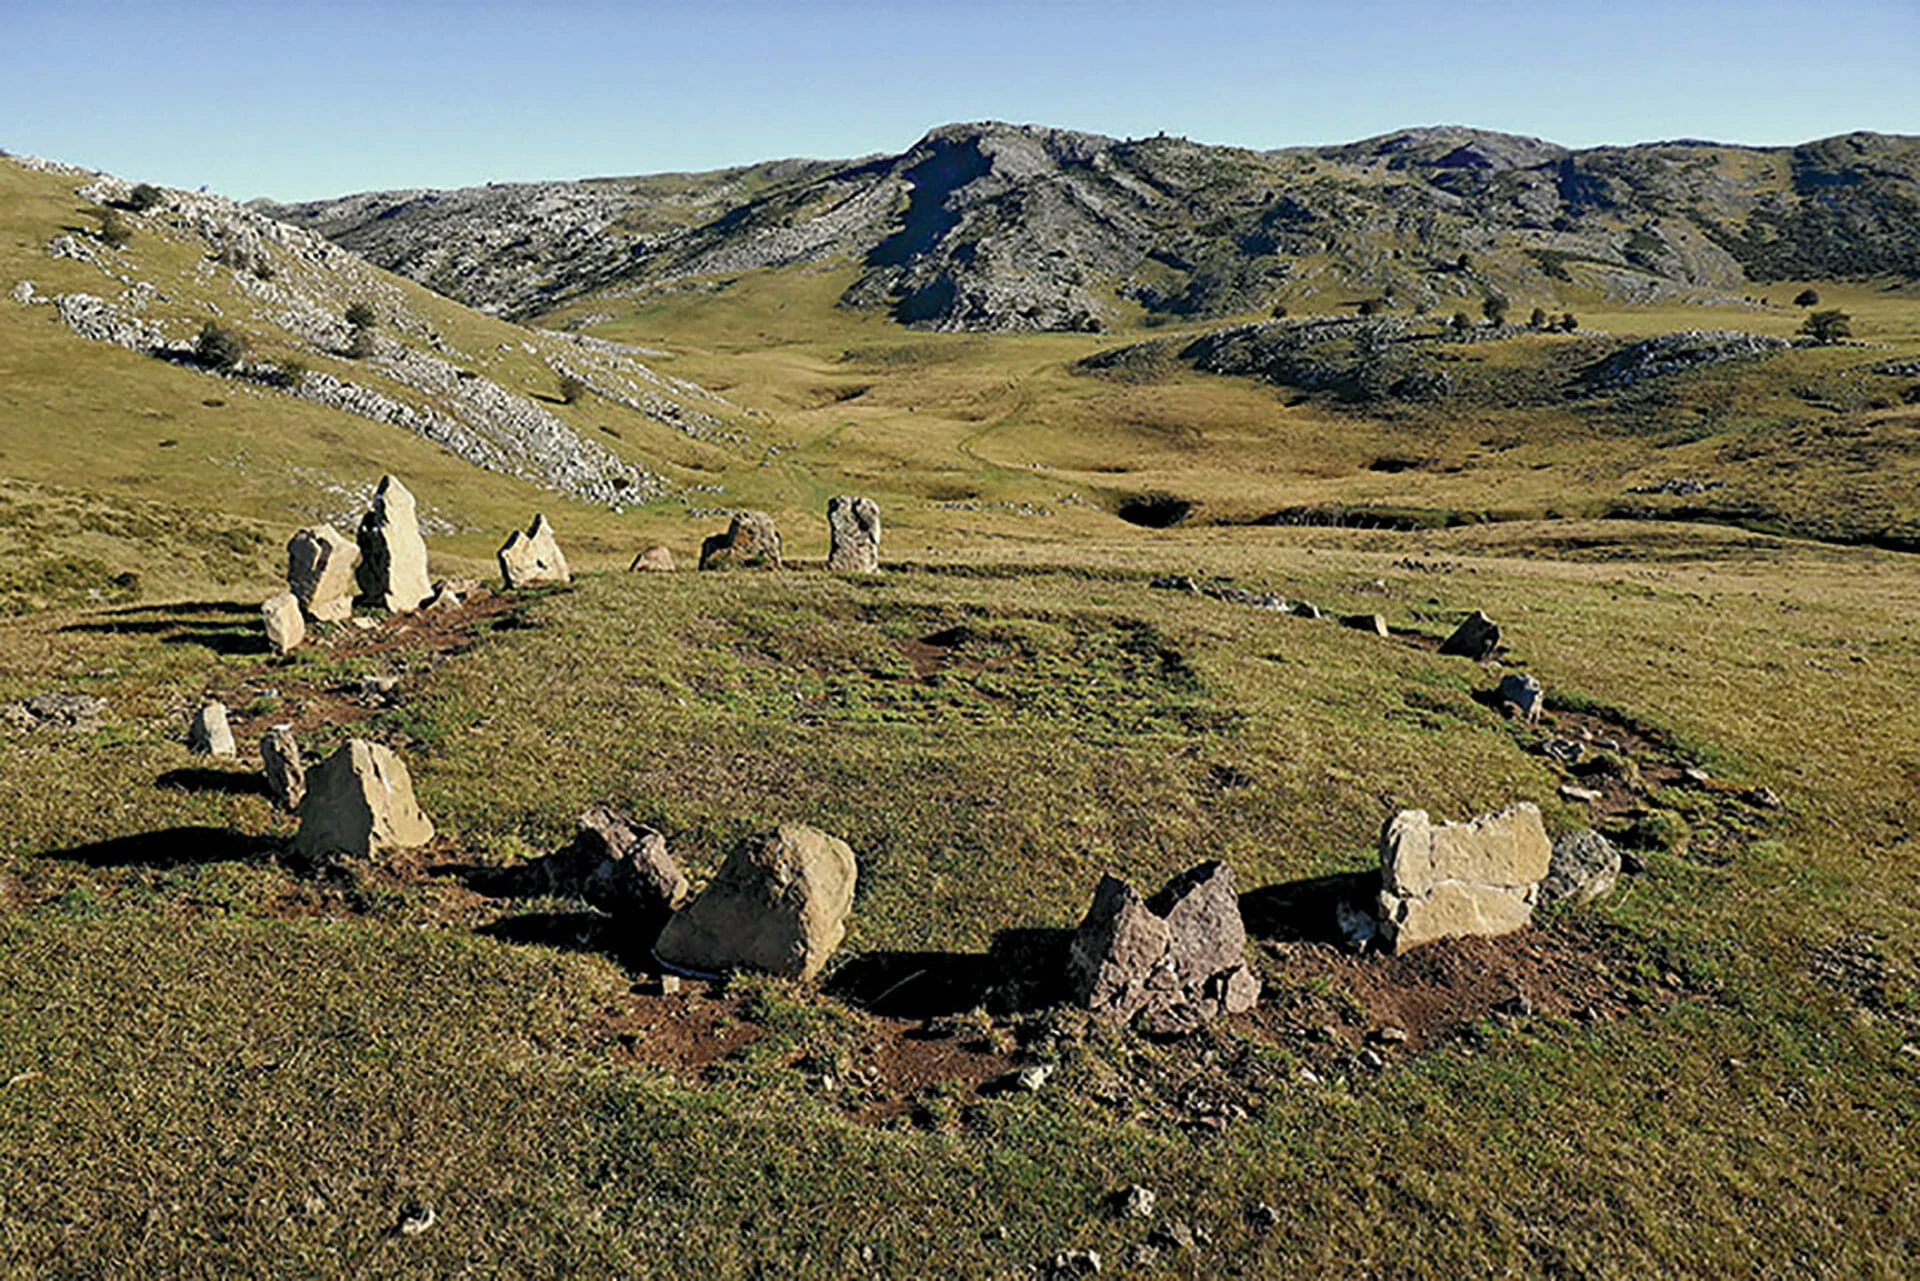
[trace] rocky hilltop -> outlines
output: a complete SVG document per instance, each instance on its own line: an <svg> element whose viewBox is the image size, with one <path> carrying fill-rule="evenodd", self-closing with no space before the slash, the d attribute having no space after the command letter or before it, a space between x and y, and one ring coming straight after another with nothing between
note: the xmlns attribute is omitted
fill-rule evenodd
<svg viewBox="0 0 1920 1281"><path fill-rule="evenodd" d="M477 308L521 319L598 291L642 293L703 276L842 259L860 264L845 305L884 308L905 324L948 330L1096 330L1136 308L1157 317L1210 317L1289 304L1314 309L1376 298L1385 308L1440 309L1499 295L1545 300L1641 302L1742 292L1767 280L1880 276L1920 279L1920 139L1862 132L1788 148L1750 148L1691 141L1573 150L1542 140L1454 127L1406 130L1350 144L1259 152L1163 136L1128 140L1034 126L982 123L939 127L903 153L846 161L788 161L705 174L378 193L264 208Z"/></svg>

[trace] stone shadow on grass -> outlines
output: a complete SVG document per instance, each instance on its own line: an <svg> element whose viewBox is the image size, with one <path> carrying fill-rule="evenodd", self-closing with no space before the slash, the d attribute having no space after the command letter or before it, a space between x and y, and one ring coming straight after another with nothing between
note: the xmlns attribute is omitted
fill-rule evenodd
<svg viewBox="0 0 1920 1281"><path fill-rule="evenodd" d="M139 867L162 869L222 862L264 862L279 852L283 843L275 837L207 826L183 826L123 836L49 852L43 857L81 863L94 868Z"/></svg>
<svg viewBox="0 0 1920 1281"><path fill-rule="evenodd" d="M271 792L263 774L250 771L232 771L209 768L186 767L166 771L155 778L155 787L198 793L213 793L234 796L256 796L271 797Z"/></svg>
<svg viewBox="0 0 1920 1281"><path fill-rule="evenodd" d="M609 957L631 972L655 973L660 969L651 954L659 929L643 927L588 909L560 911L539 911L514 914L479 927L477 933L506 943L550 948L563 951L594 953Z"/></svg>
<svg viewBox="0 0 1920 1281"><path fill-rule="evenodd" d="M101 620L68 624L59 630L64 634L141 635L153 636L166 645L199 645L219 654L233 656L261 654L270 652L257 608L230 602L186 602L172 605L138 606L111 611Z"/></svg>
<svg viewBox="0 0 1920 1281"><path fill-rule="evenodd" d="M1063 1000L1067 953L1074 931L1055 927L1000 930L985 953L918 951L873 951L854 956L831 972L823 987L826 994L878 1016L904 1020L922 1020L960 1014L982 1007L999 1016L1045 1009Z"/></svg>
<svg viewBox="0 0 1920 1281"><path fill-rule="evenodd" d="M1256 888L1239 896L1243 922L1249 937L1282 942L1314 942L1340 946L1351 942L1341 920L1370 920L1376 909L1380 880L1378 869L1305 878Z"/></svg>

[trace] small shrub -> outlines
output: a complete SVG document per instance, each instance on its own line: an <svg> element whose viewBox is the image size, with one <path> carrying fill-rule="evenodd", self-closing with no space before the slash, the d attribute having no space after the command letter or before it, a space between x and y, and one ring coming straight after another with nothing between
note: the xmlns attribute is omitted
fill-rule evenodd
<svg viewBox="0 0 1920 1281"><path fill-rule="evenodd" d="M1834 343L1851 336L1850 316L1839 308L1810 312L1800 329L1801 333L1822 344Z"/></svg>
<svg viewBox="0 0 1920 1281"><path fill-rule="evenodd" d="M1383 305L1380 300L1371 298L1360 301L1357 305L1357 311L1360 316L1369 317L1377 315L1382 309Z"/></svg>
<svg viewBox="0 0 1920 1281"><path fill-rule="evenodd" d="M277 274L277 270L269 258L263 253L254 259L251 267L253 275L258 279L264 281L272 281Z"/></svg>
<svg viewBox="0 0 1920 1281"><path fill-rule="evenodd" d="M371 329L357 328L353 330L344 353L350 358L363 359L372 356L376 350L374 334Z"/></svg>
<svg viewBox="0 0 1920 1281"><path fill-rule="evenodd" d="M1455 311L1449 323L1452 329L1457 333L1464 333L1472 327L1472 321L1465 311Z"/></svg>
<svg viewBox="0 0 1920 1281"><path fill-rule="evenodd" d="M1497 326L1504 324L1510 305L1507 299L1498 295L1490 295L1483 301L1482 308L1483 315L1489 324Z"/></svg>
<svg viewBox="0 0 1920 1281"><path fill-rule="evenodd" d="M1566 313L1560 318L1559 325L1562 330L1569 333L1574 332L1578 327L1577 317L1572 313Z"/></svg>
<svg viewBox="0 0 1920 1281"><path fill-rule="evenodd" d="M196 340L195 349L197 358L204 364L222 371L234 369L245 358L250 346L248 339L241 333L216 321L208 320L203 325Z"/></svg>
<svg viewBox="0 0 1920 1281"><path fill-rule="evenodd" d="M1532 311L1529 318L1529 326L1537 331L1549 327L1549 317L1543 308L1536 306Z"/></svg>
<svg viewBox="0 0 1920 1281"><path fill-rule="evenodd" d="M1282 319L1287 317L1288 313L1288 306L1284 303L1278 303L1273 306L1271 313L1272 317L1276 319Z"/></svg>
<svg viewBox="0 0 1920 1281"><path fill-rule="evenodd" d="M306 365L295 359L282 359L274 363L270 380L274 385L290 390L297 389L304 381L309 371Z"/></svg>
<svg viewBox="0 0 1920 1281"><path fill-rule="evenodd" d="M107 208L102 210L100 217L99 239L112 247L121 248L125 246L132 240L133 230L117 209Z"/></svg>
<svg viewBox="0 0 1920 1281"><path fill-rule="evenodd" d="M126 202L127 207L136 212L145 212L163 203L165 194L158 188L149 183L140 183L133 188Z"/></svg>
<svg viewBox="0 0 1920 1281"><path fill-rule="evenodd" d="M355 302L345 310L344 319L347 325L356 330L371 330L377 323L377 317L371 306L364 302Z"/></svg>
<svg viewBox="0 0 1920 1281"><path fill-rule="evenodd" d="M559 394L563 403L570 405L575 404L585 396L589 389L586 383L574 374L561 375L559 382Z"/></svg>
<svg viewBox="0 0 1920 1281"><path fill-rule="evenodd" d="M1820 301L1820 297L1816 290L1809 288L1800 292L1794 299L1794 305L1802 307L1810 307L1817 306Z"/></svg>

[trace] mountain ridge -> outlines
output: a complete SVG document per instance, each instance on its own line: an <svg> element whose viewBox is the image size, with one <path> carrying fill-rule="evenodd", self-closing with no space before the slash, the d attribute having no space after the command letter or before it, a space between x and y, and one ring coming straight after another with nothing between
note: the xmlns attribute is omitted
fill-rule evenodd
<svg viewBox="0 0 1920 1281"><path fill-rule="evenodd" d="M1210 318L1286 306L1322 310L1372 298L1391 308L1472 308L1491 295L1565 303L1737 296L1771 279L1920 277L1920 137L1859 131L1791 146L1749 147L1689 140L1582 148L1467 126L1419 126L1342 144L1254 150L1159 136L1134 140L1038 125L974 122L936 126L905 151L847 160L782 160L699 173L369 193L262 208L485 311L525 319L595 292L640 293L704 276L854 258L863 269L842 304L884 310L908 326L973 331L1102 329L1129 319Z"/></svg>

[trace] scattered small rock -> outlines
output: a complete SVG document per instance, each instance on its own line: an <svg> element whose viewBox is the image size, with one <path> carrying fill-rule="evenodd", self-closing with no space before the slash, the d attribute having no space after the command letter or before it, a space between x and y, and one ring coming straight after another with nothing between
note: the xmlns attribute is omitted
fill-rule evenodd
<svg viewBox="0 0 1920 1281"><path fill-rule="evenodd" d="M679 994L682 990L683 981L679 975L665 974L659 978L659 993L663 996L670 996Z"/></svg>
<svg viewBox="0 0 1920 1281"><path fill-rule="evenodd" d="M1111 1197L1110 1208L1116 1218L1148 1218L1152 1216L1157 1200L1156 1193L1140 1184L1133 1184Z"/></svg>
<svg viewBox="0 0 1920 1281"><path fill-rule="evenodd" d="M1020 1069L1015 1075L1015 1084L1019 1090L1029 1093L1038 1092L1057 1070L1053 1064L1037 1064Z"/></svg>
<svg viewBox="0 0 1920 1281"><path fill-rule="evenodd" d="M1315 620L1322 619L1322 612L1313 602L1303 601L1294 602L1291 612L1299 617Z"/></svg>
<svg viewBox="0 0 1920 1281"><path fill-rule="evenodd" d="M0 709L0 718L22 729L48 728L68 732L90 732L99 728L108 706L106 699L87 695L56 691L34 695Z"/></svg>
<svg viewBox="0 0 1920 1281"><path fill-rule="evenodd" d="M1601 792L1579 786L1572 783L1562 783L1557 792L1563 800L1574 803L1595 804L1605 799Z"/></svg>
<svg viewBox="0 0 1920 1281"><path fill-rule="evenodd" d="M1577 763L1585 756L1586 746L1579 741L1557 737L1544 740L1540 745L1541 752L1550 758L1565 764Z"/></svg>
<svg viewBox="0 0 1920 1281"><path fill-rule="evenodd" d="M190 724L187 739L188 750L193 754L217 757L236 757L236 746L229 724L227 710L219 701L209 701L200 708Z"/></svg>
<svg viewBox="0 0 1920 1281"><path fill-rule="evenodd" d="M1280 1221L1280 1215L1277 1209L1265 1202L1255 1202L1248 1206L1244 1216L1248 1224L1257 1230L1269 1229L1278 1225Z"/></svg>
<svg viewBox="0 0 1920 1281"><path fill-rule="evenodd" d="M1099 1274L1102 1270L1102 1257L1095 1249L1060 1251L1050 1258L1046 1266L1045 1275L1049 1278L1071 1278Z"/></svg>
<svg viewBox="0 0 1920 1281"><path fill-rule="evenodd" d="M1770 788L1763 786L1742 793L1741 799L1754 807L1769 810L1782 810L1785 805L1784 800Z"/></svg>

